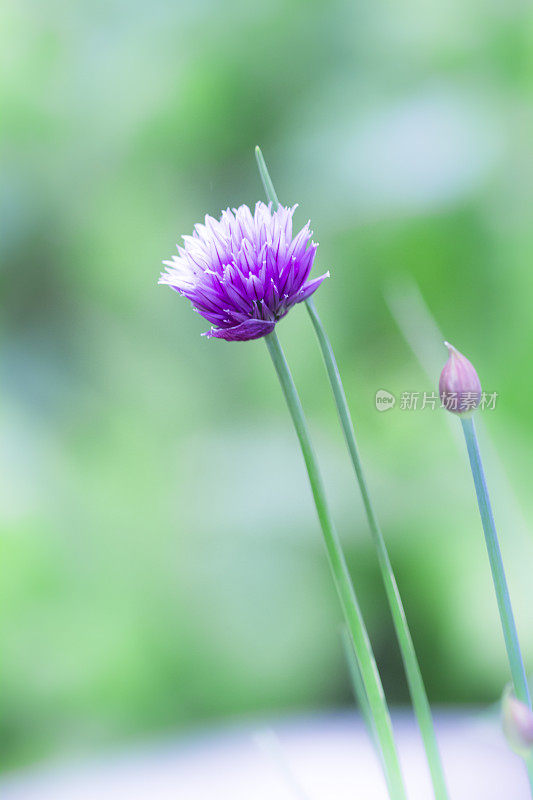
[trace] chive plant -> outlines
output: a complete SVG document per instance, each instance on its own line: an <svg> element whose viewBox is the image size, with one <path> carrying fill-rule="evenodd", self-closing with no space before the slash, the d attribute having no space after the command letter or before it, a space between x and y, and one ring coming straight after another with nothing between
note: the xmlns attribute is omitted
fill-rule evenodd
<svg viewBox="0 0 533 800"><path fill-rule="evenodd" d="M332 346L311 297L306 299L307 309L316 335L328 376L343 433L361 495L369 527L377 553L381 573L405 670L413 706L420 730L431 775L435 796L439 800L448 800L448 794L430 707L403 605L383 534L371 499L356 440L354 427L342 381ZM256 146L256 157L264 188L268 198L275 208L280 204L261 150Z"/></svg>
<svg viewBox="0 0 533 800"><path fill-rule="evenodd" d="M531 714L531 699L515 621L497 533L480 453L473 415L480 402L482 393L481 386L476 370L469 360L453 346L444 342L449 351L449 357L440 375L439 390L442 405L460 418L468 453L492 576L515 697ZM525 761L533 797L533 765L530 755Z"/></svg>
<svg viewBox="0 0 533 800"><path fill-rule="evenodd" d="M166 268L159 281L167 285L191 301L195 310L214 326L205 335L230 341L243 341L264 338L292 419L305 463L333 577L344 614L373 721L386 783L392 800L407 800L389 712L369 638L329 507L320 471L297 390L275 330L277 324L295 304L308 300L330 273L309 279L317 248L307 224L293 237L292 219L295 208L287 208L271 201L268 205L258 201L253 212L245 205L223 211L219 220L206 216L203 224L197 224L192 235L183 237L183 244L171 260L165 262Z"/></svg>

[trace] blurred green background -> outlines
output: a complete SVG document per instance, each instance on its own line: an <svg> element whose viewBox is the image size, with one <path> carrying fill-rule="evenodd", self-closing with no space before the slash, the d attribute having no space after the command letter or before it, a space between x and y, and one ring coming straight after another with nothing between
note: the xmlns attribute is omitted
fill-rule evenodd
<svg viewBox="0 0 533 800"><path fill-rule="evenodd" d="M311 219L320 247L315 270L333 272L315 298L339 358L368 476L402 592L431 699L436 705L495 702L508 676L485 550L463 448L443 411L375 411L375 391L432 391L446 353L426 321L416 285L444 334L475 362L485 388L500 393L496 411L484 411L482 439L522 641L529 666L533 660L532 590L531 396L532 302L533 68L531 8L518 2L273 2L77 2L7 2L1 13L1 104L3 111L2 251L3 285L2 675L4 698L0 724L4 767L70 755L152 735L247 716L349 705L351 696L338 630L340 616L297 443L263 342L231 344L199 337L208 327L179 296L156 284L161 261L205 213L263 198L252 150L260 142L282 201L300 204L295 223ZM369 535L307 314L298 306L278 328L308 413L341 533L391 702L407 702L404 679ZM405 338L406 333L435 374L429 379Z"/></svg>

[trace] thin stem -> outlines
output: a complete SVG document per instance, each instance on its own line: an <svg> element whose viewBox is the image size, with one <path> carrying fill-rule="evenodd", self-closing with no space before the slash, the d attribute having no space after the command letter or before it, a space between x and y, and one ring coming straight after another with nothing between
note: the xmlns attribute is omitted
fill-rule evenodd
<svg viewBox="0 0 533 800"><path fill-rule="evenodd" d="M488 554L507 653L515 696L531 709L531 700L515 622L498 539L483 468L473 417L461 417L477 498ZM533 764L530 758L525 761L531 792L533 797Z"/></svg>
<svg viewBox="0 0 533 800"><path fill-rule="evenodd" d="M522 656L501 554L478 444L473 417L460 417L465 437L477 498L490 564L499 611L515 694L517 698L531 708L531 700Z"/></svg>
<svg viewBox="0 0 533 800"><path fill-rule="evenodd" d="M259 171L265 192L269 201L272 202L274 210L278 209L279 203L278 198L261 150L258 145L255 147L255 153Z"/></svg>
<svg viewBox="0 0 533 800"><path fill-rule="evenodd" d="M276 333L272 333L264 337L284 394L302 450L334 580L360 667L362 677L383 755L385 776L390 795L395 800L405 800L406 795L396 749L390 717L370 642L327 502L324 488L316 457L311 442L301 403L290 371Z"/></svg>
<svg viewBox="0 0 533 800"><path fill-rule="evenodd" d="M319 343L331 386L345 439L359 486L368 522L377 552L381 573L406 674L414 709L418 722L426 752L435 794L437 800L447 800L448 795L430 707L401 598L385 542L369 493L355 437L354 428L342 382L332 347L311 298L306 303Z"/></svg>
<svg viewBox="0 0 533 800"><path fill-rule="evenodd" d="M398 588L384 539L371 501L358 451L353 425L340 375L332 347L316 310L312 299L307 299L306 305L318 339L333 393L339 417L360 490L371 533L377 550L380 568L406 673L414 709L417 718L426 752L435 794L437 800L448 800L448 794L429 703ZM260 148L256 147L256 157L263 185L268 198L276 209L279 202Z"/></svg>
<svg viewBox="0 0 533 800"><path fill-rule="evenodd" d="M353 691L361 712L367 731L378 757L383 765L383 757L377 736L374 721L370 707L367 694L362 679L361 672L347 627L344 625L342 629L342 640L351 680Z"/></svg>

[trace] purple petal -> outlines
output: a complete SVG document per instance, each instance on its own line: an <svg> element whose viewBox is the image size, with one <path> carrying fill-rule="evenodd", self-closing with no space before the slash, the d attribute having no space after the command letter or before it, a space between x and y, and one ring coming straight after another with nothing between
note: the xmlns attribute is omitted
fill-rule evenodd
<svg viewBox="0 0 533 800"><path fill-rule="evenodd" d="M260 338L272 332L276 322L256 319L249 319L240 324L229 328L220 328L212 329L203 334L209 338L213 337L220 338L230 341L245 341Z"/></svg>
<svg viewBox="0 0 533 800"><path fill-rule="evenodd" d="M311 230L308 222L293 238L293 215L296 207L280 207L273 212L272 205L258 202L252 212L248 206L223 210L219 219L206 215L204 223L197 224L191 236L183 236L183 245L178 245L178 254L165 264L166 268L160 279L192 302L198 312L215 326L206 335L236 341L263 337L272 330L276 321L286 314L293 305L308 298L327 276L308 281L317 247L311 240Z"/></svg>
<svg viewBox="0 0 533 800"><path fill-rule="evenodd" d="M315 279L310 281L301 288L295 297L294 302L296 303L301 302L309 298L316 290L326 278L330 277L329 271L323 275Z"/></svg>

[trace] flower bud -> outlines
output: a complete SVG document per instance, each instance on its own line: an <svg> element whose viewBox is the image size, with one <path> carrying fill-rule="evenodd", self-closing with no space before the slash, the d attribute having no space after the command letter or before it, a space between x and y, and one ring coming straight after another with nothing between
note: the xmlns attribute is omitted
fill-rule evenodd
<svg viewBox="0 0 533 800"><path fill-rule="evenodd" d="M516 753L526 759L533 754L533 711L524 703L518 700L514 695L510 686L504 691L502 702L502 724L504 733L507 741L511 749Z"/></svg>
<svg viewBox="0 0 533 800"><path fill-rule="evenodd" d="M439 383L439 390L442 406L453 413L466 414L475 410L479 404L481 397L481 385L475 369L469 360L450 344L446 341L445 344L449 351L449 357L441 373Z"/></svg>

